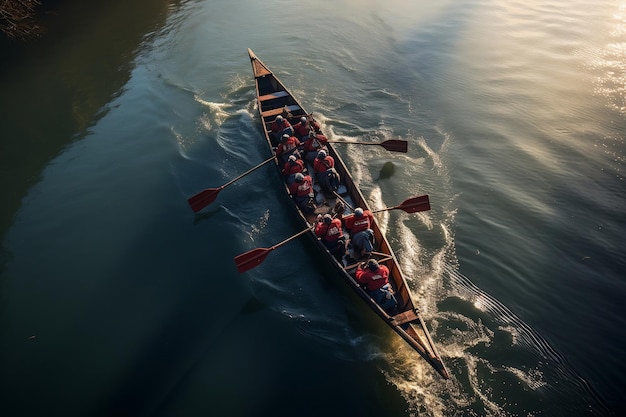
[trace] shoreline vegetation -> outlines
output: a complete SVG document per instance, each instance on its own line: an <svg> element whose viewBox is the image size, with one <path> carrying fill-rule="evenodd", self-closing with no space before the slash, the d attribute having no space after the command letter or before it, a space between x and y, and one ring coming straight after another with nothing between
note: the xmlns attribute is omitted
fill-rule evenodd
<svg viewBox="0 0 626 417"><path fill-rule="evenodd" d="M25 41L39 37L45 32L45 28L38 23L39 12L42 4L41 0L0 0L0 30L8 39L16 41Z"/></svg>

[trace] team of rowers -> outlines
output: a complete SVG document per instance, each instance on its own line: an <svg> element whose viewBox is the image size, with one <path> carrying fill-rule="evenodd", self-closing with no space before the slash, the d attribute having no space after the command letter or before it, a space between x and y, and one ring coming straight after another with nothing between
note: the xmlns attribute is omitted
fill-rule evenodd
<svg viewBox="0 0 626 417"><path fill-rule="evenodd" d="M344 201L338 193L341 178L335 168L334 158L328 154L327 143L329 139L321 132L319 124L310 116L302 116L296 124L292 125L286 117L278 115L270 127L273 144L276 148L276 155L283 166L282 172L294 202L306 214L310 215L316 212L314 184L318 184L321 192L328 200L337 198ZM375 218L371 212L358 207L350 215L343 217L344 206L342 202L338 202L331 212L335 214L318 214L314 230L316 235L336 259L345 266L361 260L355 271L356 280L382 308L390 312L396 309L397 303L388 279L390 269L371 258L374 242L374 233L371 227ZM350 237L348 245L344 233L344 227ZM313 177L309 173L312 167Z"/></svg>

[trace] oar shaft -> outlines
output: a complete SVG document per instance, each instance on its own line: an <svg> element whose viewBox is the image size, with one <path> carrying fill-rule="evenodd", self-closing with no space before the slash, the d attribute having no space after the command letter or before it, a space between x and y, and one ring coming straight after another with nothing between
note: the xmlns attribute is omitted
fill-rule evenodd
<svg viewBox="0 0 626 417"><path fill-rule="evenodd" d="M375 142L365 142L355 141L356 142L349 141L327 141L330 143L343 143L347 144L370 145L377 145L382 147L389 151L396 152L406 153L408 149L408 143L406 140L402 140L390 139L379 143Z"/></svg>
<svg viewBox="0 0 626 417"><path fill-rule="evenodd" d="M373 214L381 212L389 211L392 210L397 209L400 207L398 206L392 206L394 207L389 207L372 211Z"/></svg>
<svg viewBox="0 0 626 417"><path fill-rule="evenodd" d="M353 211L354 211L354 209L340 194L335 191L333 192L338 199L339 199L349 208Z"/></svg>
<svg viewBox="0 0 626 417"><path fill-rule="evenodd" d="M254 167L221 186L216 188L212 188L206 189L198 193L187 200L193 211L197 212L210 204L216 199L219 192L228 186L257 169L271 161L275 159L275 156L274 156L266 160Z"/></svg>
<svg viewBox="0 0 626 417"><path fill-rule="evenodd" d="M272 156L266 160L256 166L252 168L240 175L234 178L230 181L219 187L220 190L223 189L228 186L254 171L262 166L275 159L276 157L277 156Z"/></svg>
<svg viewBox="0 0 626 417"><path fill-rule="evenodd" d="M312 227L308 227L300 232L290 237L275 245L271 247L272 250L277 248L302 235L312 230L315 226L314 224Z"/></svg>
<svg viewBox="0 0 626 417"><path fill-rule="evenodd" d="M370 145L380 145L380 143L362 142L344 141L326 141L329 143L340 143L351 144Z"/></svg>

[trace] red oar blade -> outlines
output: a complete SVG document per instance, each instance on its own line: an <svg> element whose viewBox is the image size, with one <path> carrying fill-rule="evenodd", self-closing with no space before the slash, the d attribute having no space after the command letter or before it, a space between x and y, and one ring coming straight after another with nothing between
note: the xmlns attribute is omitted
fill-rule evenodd
<svg viewBox="0 0 626 417"><path fill-rule="evenodd" d="M210 204L216 199L218 194L223 187L218 188L214 188L206 189L188 199L188 202L191 208L195 212L199 211Z"/></svg>
<svg viewBox="0 0 626 417"><path fill-rule="evenodd" d="M430 210L430 206L429 199L428 195L421 196L410 198L406 200L402 203L393 209L400 209L408 213L412 213Z"/></svg>
<svg viewBox="0 0 626 417"><path fill-rule="evenodd" d="M237 270L241 273L245 272L257 266L262 263L269 254L275 248L257 248L250 251L239 255L234 258L236 264Z"/></svg>
<svg viewBox="0 0 626 417"><path fill-rule="evenodd" d="M391 140L387 140L380 143L380 146L384 147L386 150L394 152L398 152L407 153L408 149L408 142L404 140L399 140L389 139Z"/></svg>

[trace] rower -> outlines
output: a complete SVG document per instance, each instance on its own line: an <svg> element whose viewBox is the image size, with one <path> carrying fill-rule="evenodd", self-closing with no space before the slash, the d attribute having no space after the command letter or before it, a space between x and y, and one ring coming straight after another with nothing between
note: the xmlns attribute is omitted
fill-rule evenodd
<svg viewBox="0 0 626 417"><path fill-rule="evenodd" d="M374 238L374 233L371 227L374 219L372 213L368 210L357 207L352 215L347 216L342 219L351 236L350 245L352 250L351 256L356 259L369 256L373 250Z"/></svg>
<svg viewBox="0 0 626 417"><path fill-rule="evenodd" d="M315 234L322 242L335 258L340 263L345 253L345 239L343 235L341 220L326 213L324 216L318 215L317 222L315 229Z"/></svg>
<svg viewBox="0 0 626 417"><path fill-rule="evenodd" d="M276 154L280 159L280 161L284 163L288 161L288 157L291 155L295 155L300 160L300 153L298 150L298 145L300 145L298 138L285 133L281 138L281 143L279 143L276 150Z"/></svg>
<svg viewBox="0 0 626 417"><path fill-rule="evenodd" d="M281 115L278 115L270 126L272 139L273 139L274 145L277 143L284 134L293 135L294 130L290 122Z"/></svg>
<svg viewBox="0 0 626 417"><path fill-rule="evenodd" d="M304 162L293 154L289 156L288 161L284 165L282 172L285 178L287 185L291 185L295 180L295 174L300 173L304 171Z"/></svg>
<svg viewBox="0 0 626 417"><path fill-rule="evenodd" d="M389 283L389 269L384 265L380 265L375 259L371 259L366 262L361 263L357 268L355 274L356 280L375 301L390 315L395 315L397 308L397 301L394 295L394 291Z"/></svg>
<svg viewBox="0 0 626 417"><path fill-rule="evenodd" d="M293 125L294 133L300 140L304 140L308 137L310 129L310 127L308 123L307 118L303 116L297 124Z"/></svg>
<svg viewBox="0 0 626 417"><path fill-rule="evenodd" d="M295 203L306 214L311 214L315 212L314 197L314 193L312 185L312 179L309 175L305 175L302 173L295 173L295 181L289 186L289 190Z"/></svg>
<svg viewBox="0 0 626 417"><path fill-rule="evenodd" d="M327 154L326 150L320 150L313 164L313 168L317 182L318 182L326 198L334 198L334 192L338 189L340 181L339 175L334 167L334 158Z"/></svg>
<svg viewBox="0 0 626 417"><path fill-rule="evenodd" d="M328 140L326 136L322 134L316 134L312 129L310 134L304 141L303 147L304 155L304 161L312 166L317 155L320 150L327 150L326 145Z"/></svg>

